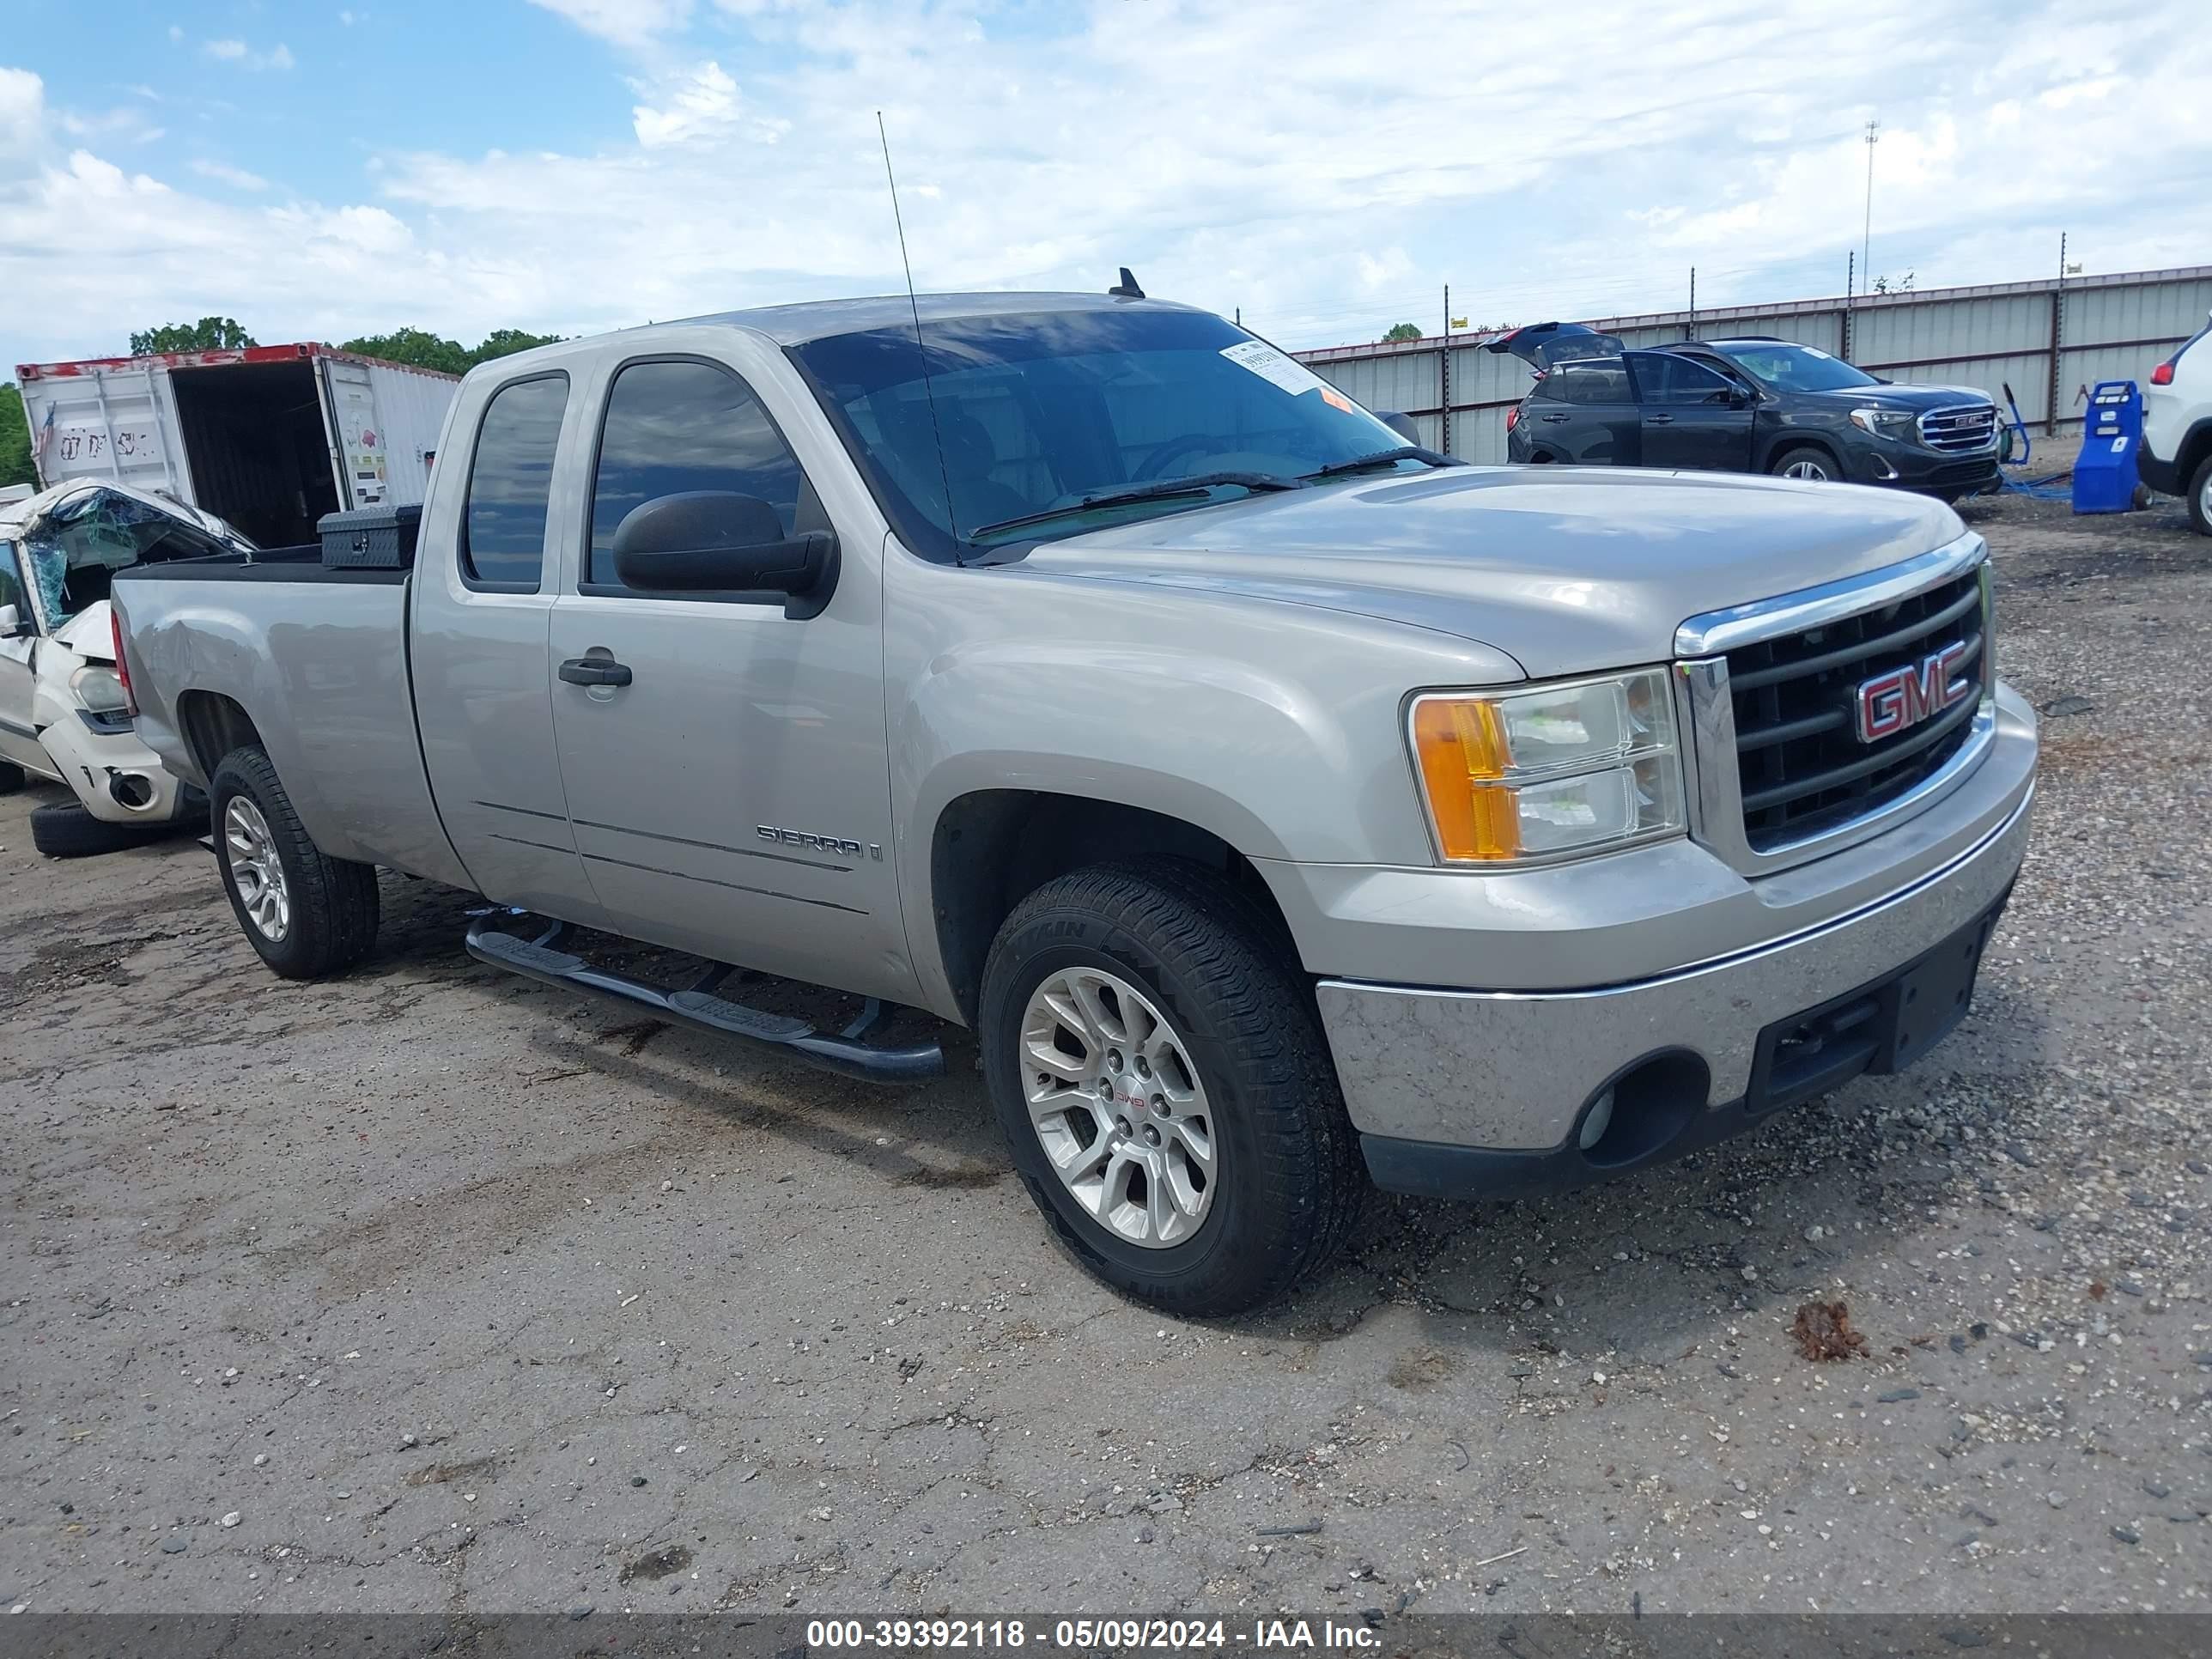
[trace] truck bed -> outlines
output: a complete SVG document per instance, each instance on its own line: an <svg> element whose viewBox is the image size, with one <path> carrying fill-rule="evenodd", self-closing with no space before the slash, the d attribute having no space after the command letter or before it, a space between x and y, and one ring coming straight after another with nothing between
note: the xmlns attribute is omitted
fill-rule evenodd
<svg viewBox="0 0 2212 1659"><path fill-rule="evenodd" d="M233 705L268 751L309 834L332 857L372 863L465 886L471 884L441 827L428 787L408 678L408 571L325 568L313 545L267 551L251 562L230 557L125 569L113 583L113 602L129 641L140 733L176 771L203 787L239 730Z"/></svg>

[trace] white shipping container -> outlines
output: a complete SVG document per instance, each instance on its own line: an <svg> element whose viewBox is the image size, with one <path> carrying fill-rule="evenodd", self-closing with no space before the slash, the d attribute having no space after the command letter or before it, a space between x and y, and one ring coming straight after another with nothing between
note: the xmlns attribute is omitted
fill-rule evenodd
<svg viewBox="0 0 2212 1659"><path fill-rule="evenodd" d="M458 377L303 343L25 366L17 371L42 485L82 477L108 477L158 490L217 514L268 547L313 541L317 520L329 511L421 501Z"/></svg>

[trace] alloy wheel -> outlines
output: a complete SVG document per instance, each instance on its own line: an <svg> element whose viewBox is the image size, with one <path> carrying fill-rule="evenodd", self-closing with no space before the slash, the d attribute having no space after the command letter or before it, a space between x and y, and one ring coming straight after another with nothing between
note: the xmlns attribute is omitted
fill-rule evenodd
<svg viewBox="0 0 2212 1659"><path fill-rule="evenodd" d="M1205 1089L1184 1042L1146 994L1114 973L1079 966L1049 975L1031 993L1022 1020L1020 1065L1030 1120L1063 1188L1103 1226L1127 1243L1155 1249L1181 1244L1194 1237L1206 1220L1219 1182L1220 1149Z"/></svg>
<svg viewBox="0 0 2212 1659"><path fill-rule="evenodd" d="M273 944L282 942L289 931L291 913L287 880L267 823L258 806L249 798L240 794L229 801L224 816L224 854L241 908L261 935Z"/></svg>

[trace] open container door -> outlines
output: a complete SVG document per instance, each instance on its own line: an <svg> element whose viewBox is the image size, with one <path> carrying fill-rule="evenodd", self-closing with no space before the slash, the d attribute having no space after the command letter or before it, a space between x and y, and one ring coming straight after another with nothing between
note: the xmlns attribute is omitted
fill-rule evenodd
<svg viewBox="0 0 2212 1659"><path fill-rule="evenodd" d="M323 386L326 422L337 459L341 499L346 507L356 509L384 505L393 498L387 441L373 379L368 364L323 356L316 360Z"/></svg>
<svg viewBox="0 0 2212 1659"><path fill-rule="evenodd" d="M21 383L39 482L46 489L80 477L112 479L190 501L196 500L172 391L169 366L156 357L118 362L55 365L40 373L24 372Z"/></svg>

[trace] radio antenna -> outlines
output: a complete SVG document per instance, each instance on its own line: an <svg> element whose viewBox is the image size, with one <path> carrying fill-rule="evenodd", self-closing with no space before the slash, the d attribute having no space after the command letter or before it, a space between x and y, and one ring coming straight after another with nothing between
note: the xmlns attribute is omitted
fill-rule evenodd
<svg viewBox="0 0 2212 1659"><path fill-rule="evenodd" d="M880 110L877 112L879 133L912 316L915 343L920 361L945 494L947 528L955 543L955 558L958 559L957 524L945 450L933 394L933 386L928 365L918 307L883 115Z"/></svg>

